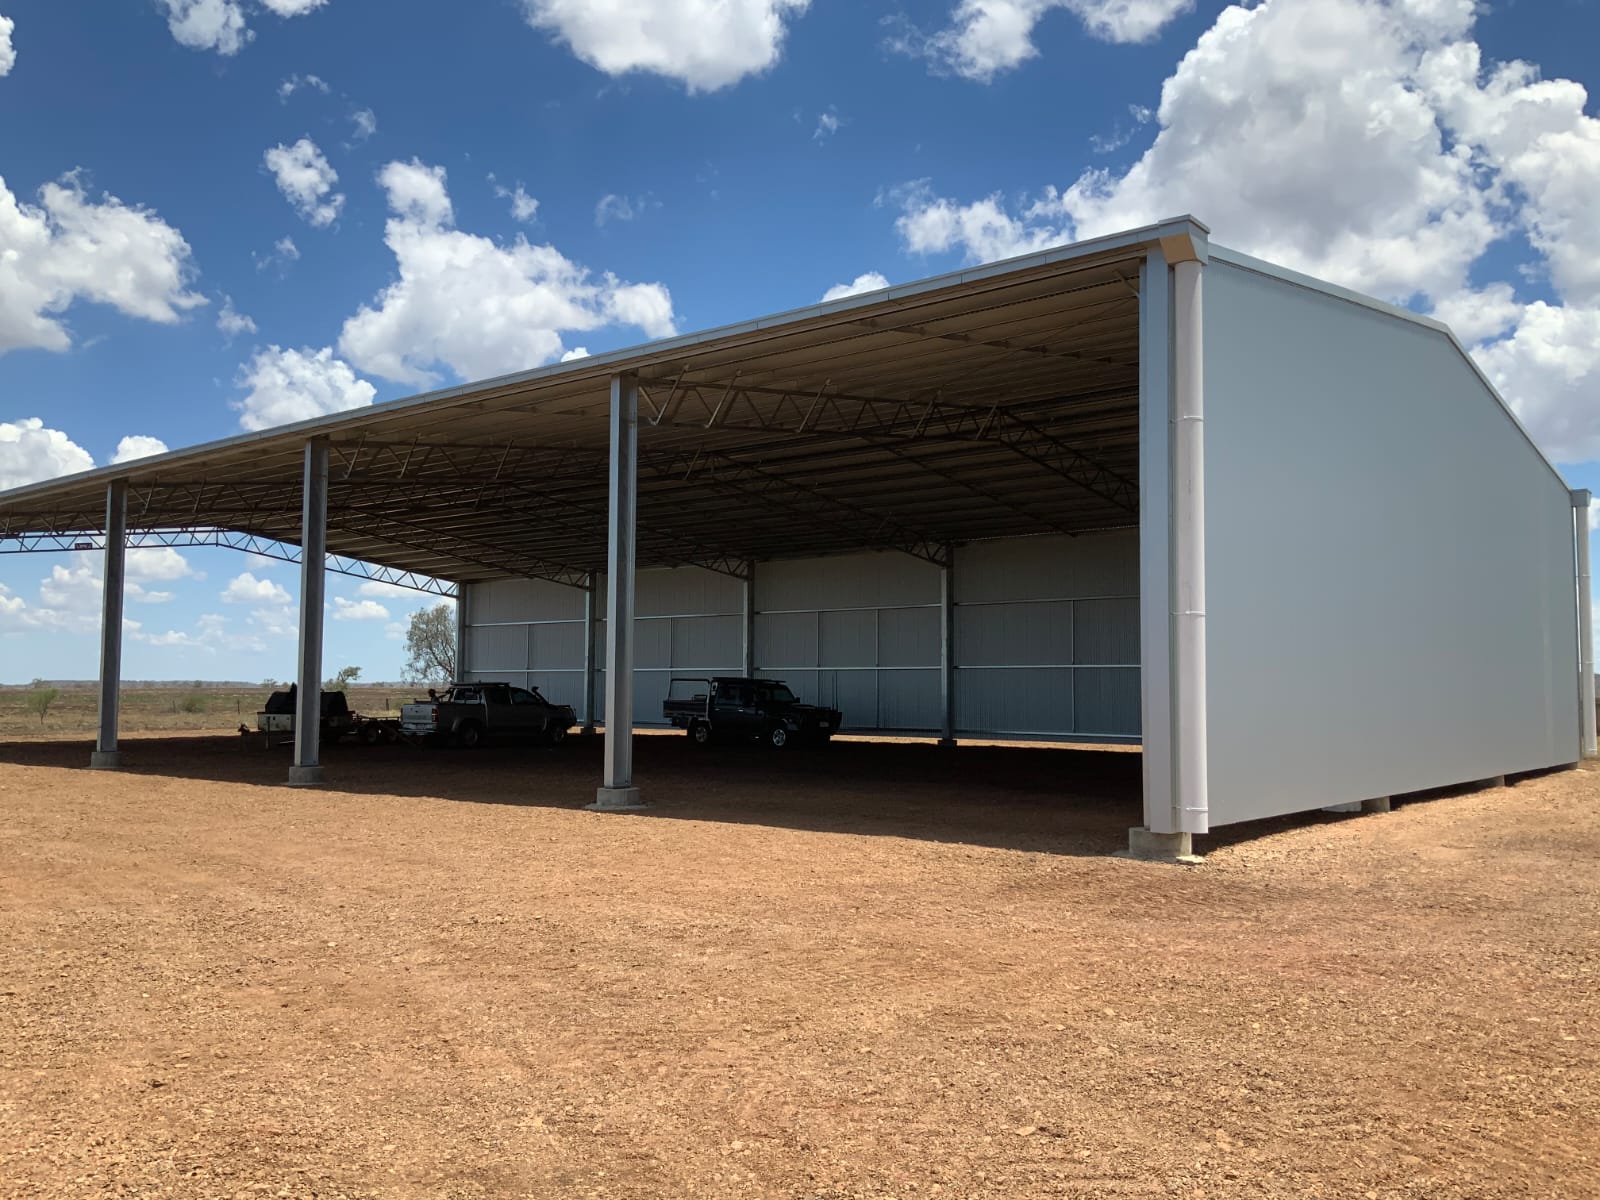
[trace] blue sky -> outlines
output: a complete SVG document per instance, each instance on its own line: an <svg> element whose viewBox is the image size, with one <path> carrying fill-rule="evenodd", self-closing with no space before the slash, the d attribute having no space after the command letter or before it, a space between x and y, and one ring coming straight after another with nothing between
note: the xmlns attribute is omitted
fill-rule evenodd
<svg viewBox="0 0 1600 1200"><path fill-rule="evenodd" d="M834 287L891 283L1190 210L1212 225L1219 241L1439 315L1454 326L1573 485L1600 488L1600 134L1592 99L1600 7L1588 0L1266 0L1244 8L1188 0L951 0L898 4L808 0L492 0L463 4L339 0L0 0L0 488L166 445L176 447L466 379L810 303ZM215 550L140 557L125 675L131 678L261 678L289 673L295 569ZM0 681L94 675L98 565L91 557L0 556ZM325 661L394 679L403 658L396 630L425 598L336 578Z"/></svg>

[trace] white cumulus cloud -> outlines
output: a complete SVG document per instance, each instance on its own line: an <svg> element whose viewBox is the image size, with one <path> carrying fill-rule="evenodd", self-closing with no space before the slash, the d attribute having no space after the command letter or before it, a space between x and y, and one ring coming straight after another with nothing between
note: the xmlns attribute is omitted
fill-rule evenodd
<svg viewBox="0 0 1600 1200"><path fill-rule="evenodd" d="M653 339L676 332L670 294L662 284L628 284L607 273L597 277L549 245L534 245L520 235L508 245L455 229L444 169L416 162L392 162L379 174L392 213L384 238L397 259L398 278L345 323L339 345L342 355L364 371L420 386L438 381L441 365L463 378L476 379L539 366L564 354L563 331L587 332L611 324L635 325Z"/></svg>
<svg viewBox="0 0 1600 1200"><path fill-rule="evenodd" d="M502 186L496 186L495 193L498 198L510 200L512 218L520 223L531 223L536 217L539 206L539 201L527 193L523 185L519 182L514 189L508 189Z"/></svg>
<svg viewBox="0 0 1600 1200"><path fill-rule="evenodd" d="M218 315L217 326L220 331L230 338L243 333L257 333L256 323L249 316L239 313L235 308L231 297L223 296L223 303Z"/></svg>
<svg viewBox="0 0 1600 1200"><path fill-rule="evenodd" d="M169 449L165 442L157 438L145 435L132 435L121 438L110 462L116 464L167 453Z"/></svg>
<svg viewBox="0 0 1600 1200"><path fill-rule="evenodd" d="M897 226L906 249L921 253L958 251L971 261L988 261L1063 241L1091 237L1191 212L1210 224L1218 241L1323 278L1438 314L1469 342L1492 338L1475 353L1544 449L1560 461L1600 456L1600 340L1600 222L1593 217L1600 188L1600 121L1586 114L1587 92L1571 80L1546 80L1524 62L1484 67L1472 34L1478 6L1469 0L1264 0L1225 9L1163 85L1153 142L1128 169L1086 171L1063 187L1047 186L1031 197L947 198L921 182L890 191L886 198L901 208ZM1526 297L1526 279L1474 281L1488 249L1517 234L1533 246L1557 298Z"/></svg>
<svg viewBox="0 0 1600 1200"><path fill-rule="evenodd" d="M376 134L378 126L377 119L374 112L369 108L362 108L352 113L350 118L354 127L354 135L357 141L365 141Z"/></svg>
<svg viewBox="0 0 1600 1200"><path fill-rule="evenodd" d="M530 24L555 36L581 60L611 76L643 71L682 82L691 93L715 91L770 68L778 60L789 20L804 14L811 0L521 0Z"/></svg>
<svg viewBox="0 0 1600 1200"><path fill-rule="evenodd" d="M938 70L949 70L964 77L987 82L998 73L1013 69L1038 54L1032 35L1037 24L1050 10L1063 9L1075 14L1092 36L1111 42L1126 43L1148 41L1177 16L1193 7L1193 0L960 0L946 28L929 36L906 28L889 42L892 49L927 57Z"/></svg>
<svg viewBox="0 0 1600 1200"><path fill-rule="evenodd" d="M184 556L172 547L146 547L127 550L126 558L126 572L129 578L146 581L171 582L186 578L204 578L203 574L194 571Z"/></svg>
<svg viewBox="0 0 1600 1200"><path fill-rule="evenodd" d="M341 597L334 597L333 619L343 621L389 621L390 613L386 607L371 599L365 599L354 601Z"/></svg>
<svg viewBox="0 0 1600 1200"><path fill-rule="evenodd" d="M190 247L178 231L144 208L128 206L113 196L90 199L77 172L40 188L38 206L19 202L0 177L0 353L26 346L61 351L71 346L71 337L60 317L78 300L110 305L126 315L160 323L175 323L183 311L206 304L205 298L186 289L194 272Z"/></svg>
<svg viewBox="0 0 1600 1200"><path fill-rule="evenodd" d="M278 145L264 152L264 163L272 173L280 191L299 215L315 227L325 228L337 218L345 202L344 194L333 191L339 176L321 151L309 137L303 137L291 146Z"/></svg>
<svg viewBox="0 0 1600 1200"><path fill-rule="evenodd" d="M359 378L347 363L333 356L332 349L282 349L275 345L256 353L249 364L241 370L237 386L248 389L246 397L234 406L241 412L240 423L244 429L253 431L370 405L377 393L372 384Z"/></svg>
<svg viewBox="0 0 1600 1200"><path fill-rule="evenodd" d="M225 56L236 55L255 37L247 22L248 0L157 0L157 4L166 14L170 32L179 43L189 48L214 51ZM325 4L328 0L254 0L262 7L282 18L301 16Z"/></svg>
<svg viewBox="0 0 1600 1200"><path fill-rule="evenodd" d="M326 4L328 0L259 0L265 7L280 17L287 18L304 15Z"/></svg>
<svg viewBox="0 0 1600 1200"><path fill-rule="evenodd" d="M8 75L15 66L16 54L13 39L15 24L13 20L0 14L0 78Z"/></svg>
<svg viewBox="0 0 1600 1200"><path fill-rule="evenodd" d="M93 457L61 431L45 427L41 418L24 418L15 422L0 422L0 491L91 469L95 465Z"/></svg>
<svg viewBox="0 0 1600 1200"><path fill-rule="evenodd" d="M244 572L231 580L221 594L221 599L227 603L262 605L287 605L291 601L287 590L271 580L259 579L249 572Z"/></svg>
<svg viewBox="0 0 1600 1200"><path fill-rule="evenodd" d="M865 272L848 283L841 283L829 288L822 296L822 301L827 302L851 296L883 289L889 286L888 278L877 272Z"/></svg>
<svg viewBox="0 0 1600 1200"><path fill-rule="evenodd" d="M236 55L253 36L246 24L242 0L159 0L166 12L170 32L179 43L192 49L213 50L225 56Z"/></svg>

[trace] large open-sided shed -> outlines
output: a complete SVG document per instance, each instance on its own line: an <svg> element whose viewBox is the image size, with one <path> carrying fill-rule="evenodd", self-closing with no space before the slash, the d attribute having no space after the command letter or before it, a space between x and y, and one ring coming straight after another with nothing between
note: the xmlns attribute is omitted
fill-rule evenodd
<svg viewBox="0 0 1600 1200"><path fill-rule="evenodd" d="M803 697L837 703L853 728L1143 744L1146 826L1170 850L1216 825L1570 763L1595 747L1584 493L1570 491L1443 325L1211 245L1204 225L1187 218L777 316L253 434L0 494L0 550L104 548L106 592L99 764L114 766L124 547L221 543L299 558L303 574L299 674L304 731L321 675L324 564L459 595L462 674L535 683L608 730L601 807L636 803L630 745L636 716L651 721L671 674L749 673L785 678ZM300 737L292 777L319 778L316 738Z"/></svg>

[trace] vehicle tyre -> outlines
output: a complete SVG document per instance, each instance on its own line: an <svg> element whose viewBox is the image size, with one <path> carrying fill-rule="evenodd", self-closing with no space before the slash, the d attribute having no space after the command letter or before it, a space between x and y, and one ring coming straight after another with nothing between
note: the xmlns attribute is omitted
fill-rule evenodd
<svg viewBox="0 0 1600 1200"><path fill-rule="evenodd" d="M458 728L456 736L457 744L466 749L475 749L482 745L484 738L484 732L483 727L475 722L466 722Z"/></svg>
<svg viewBox="0 0 1600 1200"><path fill-rule="evenodd" d="M783 749L789 746L793 739L793 734L784 726L778 725L769 730L766 740L773 749Z"/></svg>
<svg viewBox="0 0 1600 1200"><path fill-rule="evenodd" d="M382 728L377 723L370 723L363 726L361 730L361 740L367 745L375 745L379 742L382 735Z"/></svg>
<svg viewBox="0 0 1600 1200"><path fill-rule="evenodd" d="M694 721L688 726L688 734L692 742L697 746L709 746L713 739L713 733L711 725L705 721Z"/></svg>
<svg viewBox="0 0 1600 1200"><path fill-rule="evenodd" d="M559 746L565 742L568 735L568 729L557 725L548 727L545 736L546 743L551 746Z"/></svg>

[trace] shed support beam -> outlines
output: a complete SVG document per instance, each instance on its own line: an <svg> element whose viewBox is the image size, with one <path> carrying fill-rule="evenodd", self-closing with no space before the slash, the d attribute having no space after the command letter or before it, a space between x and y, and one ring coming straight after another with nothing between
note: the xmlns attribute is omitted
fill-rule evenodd
<svg viewBox="0 0 1600 1200"><path fill-rule="evenodd" d="M591 809L605 811L637 809L643 807L639 790L633 784L632 759L634 679L633 656L635 593L635 548L638 460L638 385L636 375L624 374L613 377L611 393L607 593L605 666L607 677L605 705L604 777Z"/></svg>
<svg viewBox="0 0 1600 1200"><path fill-rule="evenodd" d="M304 450L303 476L301 584L294 755L288 782L295 786L315 786L324 780L319 753L323 635L326 574L325 569L329 471L329 445L325 438L309 439Z"/></svg>
<svg viewBox="0 0 1600 1200"><path fill-rule="evenodd" d="M1209 831L1206 635L1203 343L1203 265L1195 259L1174 264L1173 369L1173 424L1174 658L1176 713L1176 795L1178 830L1195 835Z"/></svg>
<svg viewBox="0 0 1600 1200"><path fill-rule="evenodd" d="M92 769L115 770L121 766L118 738L126 549L127 483L119 480L108 484L103 576L103 608L99 692L99 721L96 747L91 756Z"/></svg>
<svg viewBox="0 0 1600 1200"><path fill-rule="evenodd" d="M466 679L468 668L469 615L467 609L470 585L458 582L456 589L455 624L455 649L453 678L444 682L451 684Z"/></svg>
<svg viewBox="0 0 1600 1200"><path fill-rule="evenodd" d="M1145 832L1175 834L1177 827L1173 797L1173 740L1171 556L1171 272L1164 254L1153 247L1141 266L1140 303L1139 469L1140 509L1139 583L1141 671L1141 731Z"/></svg>
<svg viewBox="0 0 1600 1200"><path fill-rule="evenodd" d="M941 659L940 688L942 720L940 746L956 746L956 728L954 586L953 568L954 552L952 548L947 551L945 561L940 570L940 649Z"/></svg>
<svg viewBox="0 0 1600 1200"><path fill-rule="evenodd" d="M742 587L742 668L744 676L748 678L754 677L756 668L755 657L755 564L752 560L748 564Z"/></svg>
<svg viewBox="0 0 1600 1200"><path fill-rule="evenodd" d="M1597 757L1596 701L1589 509L1592 502L1592 495L1587 489L1572 492L1575 515L1577 558L1577 591L1579 638L1580 743L1582 756L1587 759Z"/></svg>
<svg viewBox="0 0 1600 1200"><path fill-rule="evenodd" d="M595 733L596 669L596 592L599 577L592 572L588 577L584 603L584 638L583 733L589 735Z"/></svg>

